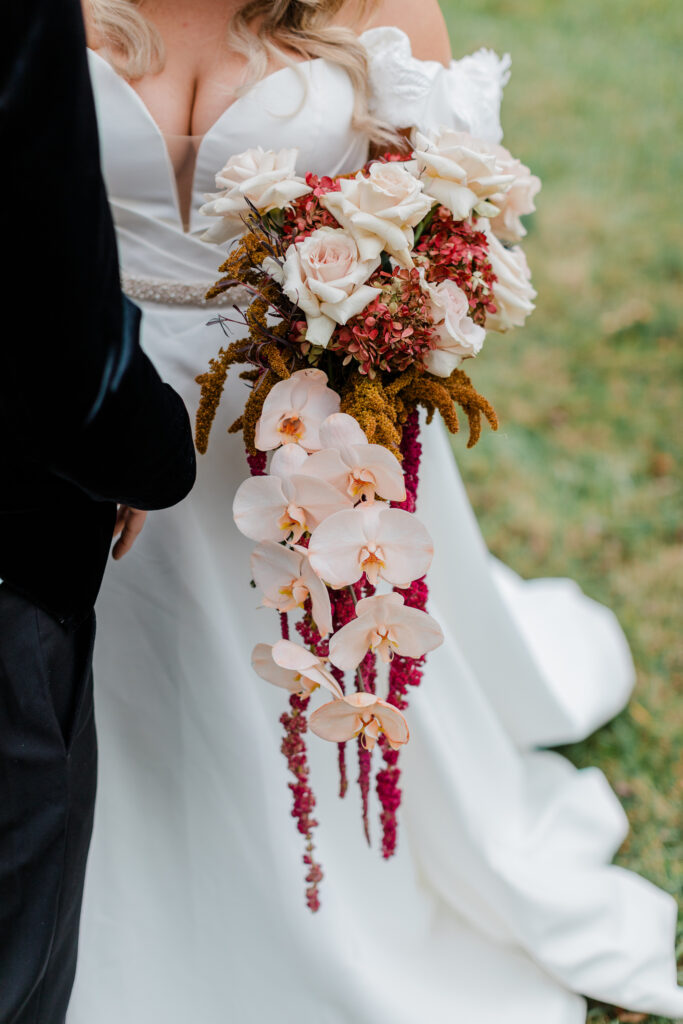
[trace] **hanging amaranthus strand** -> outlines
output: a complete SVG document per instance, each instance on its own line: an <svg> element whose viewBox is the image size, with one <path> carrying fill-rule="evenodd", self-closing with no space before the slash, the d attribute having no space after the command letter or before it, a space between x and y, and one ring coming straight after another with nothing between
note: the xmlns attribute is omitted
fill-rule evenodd
<svg viewBox="0 0 683 1024"><path fill-rule="evenodd" d="M306 845L303 860L307 868L306 879L306 902L312 913L320 908L319 884L323 877L322 869L314 856L313 829L319 824L313 816L316 802L309 781L309 770L306 747L304 737L308 728L306 715L310 698L291 693L289 701L290 712L281 714L280 721L284 728L284 735L281 746L281 751L286 759L289 770L294 777L294 781L288 784L293 796L292 817L296 818L298 831L305 837ZM280 617L282 638L288 640L290 635L288 617L286 613L281 613Z"/></svg>
<svg viewBox="0 0 683 1024"><path fill-rule="evenodd" d="M358 780L361 793L362 805L362 816L364 832L367 842L371 843L369 820L369 796L372 779L372 753L364 744L363 737L359 737L358 749L359 771L359 776ZM372 651L368 651L359 667L359 689L372 693L376 693L376 656ZM370 597L375 593L375 589L369 582L365 576L354 589L357 597L361 595L356 592L361 588L364 597Z"/></svg>
<svg viewBox="0 0 683 1024"><path fill-rule="evenodd" d="M329 646L327 640L322 640L313 620L310 598L306 599L304 606L304 616L295 626L305 645L321 658L328 658ZM336 631L349 620L342 616L348 614L346 603L342 598L340 603L339 595L343 592L330 594L333 620L333 627ZM348 782L346 766L346 743L338 743L339 795L342 799L346 794L348 787ZM344 671L330 665L330 670L343 692L345 692L345 680ZM303 539L303 547L307 542Z"/></svg>
<svg viewBox="0 0 683 1024"><path fill-rule="evenodd" d="M418 409L414 409L409 413L403 428L401 446L402 462L401 467L404 474L406 493L406 499L400 503L394 503L394 507L400 508L411 513L415 513L417 493L419 482L419 471L422 451L422 447L419 437L420 430Z"/></svg>
<svg viewBox="0 0 683 1024"><path fill-rule="evenodd" d="M348 781L346 761L346 743L337 743L338 757L339 781L339 789L338 794L340 798L344 798L348 789ZM343 693L346 690L345 685L344 672L336 667L331 667L332 674L339 684Z"/></svg>
<svg viewBox="0 0 683 1024"><path fill-rule="evenodd" d="M374 589L364 577L354 585L334 592L333 597L333 627L336 631L355 618L355 605L360 598L374 593ZM369 811L369 796L372 774L372 753L365 745L364 736L359 736L357 745L359 770L358 781L361 797L363 831L369 845L370 842ZM374 693L376 688L376 657L371 651L367 653L357 672L357 689ZM346 792L346 774L345 757L342 753L345 744L339 744L340 755L340 795ZM334 677L339 680L338 670L333 670Z"/></svg>
<svg viewBox="0 0 683 1024"><path fill-rule="evenodd" d="M401 801L399 752L390 748L382 738L380 742L385 767L377 773L376 788L381 808L380 819L383 833L382 842L382 852L385 859L395 854L397 839L397 814ZM406 500L395 505L411 513L415 511L422 447L419 438L419 413L413 409L404 425L401 445L402 463L406 486ZM418 686L422 679L424 658L413 659L395 655L390 666L387 702L402 710L408 707L407 693L409 686ZM397 591L404 597L405 605L424 611L429 597L425 578L413 582L408 588Z"/></svg>
<svg viewBox="0 0 683 1024"><path fill-rule="evenodd" d="M296 629L305 645L320 658L327 658L329 651L329 645L327 640L322 640L313 620L311 602L307 597L304 607L304 616L296 623ZM343 590L330 595L334 630L341 628L353 615L353 605L348 596ZM338 755L339 779L339 795L342 799L346 794L348 787L348 781L346 763L346 743L337 743ZM330 666L330 670L343 692L346 692L344 672L334 666Z"/></svg>
<svg viewBox="0 0 683 1024"><path fill-rule="evenodd" d="M254 455L247 451L246 458L252 476L264 476L266 473L267 453L259 451L257 451Z"/></svg>
<svg viewBox="0 0 683 1024"><path fill-rule="evenodd" d="M369 822L369 796L372 778L372 752L366 745L365 739L362 734L358 739L359 784L362 803L362 816L364 833L369 846L371 841ZM373 652L368 652L359 667L359 680L360 688L370 693L376 693L376 657Z"/></svg>
<svg viewBox="0 0 683 1024"><path fill-rule="evenodd" d="M344 590L331 593L333 630L337 631L349 620L343 616L348 610L348 596ZM346 743L337 743L338 755L339 781L339 797L344 798L348 789L348 781L346 761ZM342 692L346 692L345 675L343 671L331 665L331 672L341 687Z"/></svg>

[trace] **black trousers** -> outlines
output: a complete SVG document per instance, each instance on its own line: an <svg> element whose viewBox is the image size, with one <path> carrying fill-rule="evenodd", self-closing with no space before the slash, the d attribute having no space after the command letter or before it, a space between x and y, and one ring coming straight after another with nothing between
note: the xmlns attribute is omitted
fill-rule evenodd
<svg viewBox="0 0 683 1024"><path fill-rule="evenodd" d="M0 585L0 1024L63 1024L75 973L79 922L87 853L91 835L96 784L97 750L93 711L92 658L94 615L72 632L5 585Z"/></svg>

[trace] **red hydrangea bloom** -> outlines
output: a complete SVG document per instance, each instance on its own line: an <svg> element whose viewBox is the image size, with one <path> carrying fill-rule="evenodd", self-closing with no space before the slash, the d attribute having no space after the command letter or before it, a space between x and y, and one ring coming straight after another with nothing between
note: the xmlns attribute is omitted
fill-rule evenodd
<svg viewBox="0 0 683 1024"><path fill-rule="evenodd" d="M428 296L421 287L418 269L395 268L392 272L378 270L367 283L382 289L380 294L359 314L335 330L330 346L333 350L346 353L345 364L354 359L360 364L360 372L374 378L378 370L402 372L415 362L420 362L425 354L433 348L435 335Z"/></svg>
<svg viewBox="0 0 683 1024"><path fill-rule="evenodd" d="M448 209L442 206L437 208L431 222L422 234L416 247L417 259L425 267L427 280L435 285L449 278L468 296L470 307L470 317L481 326L485 326L486 314L496 312L492 288L497 279L489 261L487 237L468 221L455 221ZM425 258L422 262L420 256Z"/></svg>
<svg viewBox="0 0 683 1024"><path fill-rule="evenodd" d="M338 181L326 176L320 177L309 172L306 176L306 182L313 191L296 200L284 212L284 220L282 231L284 237L298 243L320 227L327 226L338 228L339 224L333 216L320 204L319 198L327 193L340 190L341 186Z"/></svg>
<svg viewBox="0 0 683 1024"><path fill-rule="evenodd" d="M397 162L409 162L412 158L412 152L403 153L387 152L379 156L372 158L363 166L362 171L364 175L368 176L372 164L378 162L382 163Z"/></svg>

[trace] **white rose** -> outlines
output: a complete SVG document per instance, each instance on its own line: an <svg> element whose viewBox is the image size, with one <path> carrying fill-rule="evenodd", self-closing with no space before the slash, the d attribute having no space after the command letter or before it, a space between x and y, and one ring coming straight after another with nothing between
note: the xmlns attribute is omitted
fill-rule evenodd
<svg viewBox="0 0 683 1024"><path fill-rule="evenodd" d="M360 172L352 179L340 179L341 191L326 193L319 201L355 239L363 260L376 259L383 250L395 257L401 265L410 268L413 264L410 253L414 243L414 227L427 215L434 201L423 194L423 184L402 163L394 162L384 163L374 162L367 178Z"/></svg>
<svg viewBox="0 0 683 1024"><path fill-rule="evenodd" d="M456 220L465 220L474 209L482 216L495 215L499 212L498 204L514 182L514 175L503 171L498 164L494 146L463 132L442 128L426 134L415 132L415 159L424 184L424 192L450 210Z"/></svg>
<svg viewBox="0 0 683 1024"><path fill-rule="evenodd" d="M536 176L531 174L530 169L515 158L503 146L494 146L494 150L496 154L498 167L505 173L514 175L514 180L510 188L498 203L501 212L491 221L491 227L498 238L505 242L512 243L519 242L527 233L519 217L535 212L534 198L541 188L541 180Z"/></svg>
<svg viewBox="0 0 683 1024"><path fill-rule="evenodd" d="M231 157L223 168L216 176L216 185L221 191L206 196L209 201L199 209L202 214L220 218L218 222L206 231L202 237L206 241L221 243L240 233L243 227L242 216L249 211L248 200L261 212L284 208L296 199L310 192L310 187L294 173L298 149L283 149L277 152L256 147Z"/></svg>
<svg viewBox="0 0 683 1024"><path fill-rule="evenodd" d="M531 275L524 252L519 246L506 248L496 237L487 223L479 224L487 235L490 263L497 280L493 286L493 299L497 307L496 314L487 313L486 324L487 328L499 332L504 332L516 326L521 326L535 307L533 301L537 294L531 283Z"/></svg>
<svg viewBox="0 0 683 1024"><path fill-rule="evenodd" d="M436 348L428 352L425 358L425 365L430 372L441 377L449 377L453 370L459 366L463 358L476 356L482 347L486 331L469 317L469 303L466 295L453 281L445 280L436 286L426 285L431 299L432 315L437 328L438 338Z"/></svg>
<svg viewBox="0 0 683 1024"><path fill-rule="evenodd" d="M285 293L306 315L307 327L306 339L313 344L326 347L337 324L345 324L347 320L360 312L380 293L380 289L364 284L380 263L379 259L361 260L355 240L343 230L329 227L322 227L300 242L289 245L283 264L269 256L263 263L264 269L282 286Z"/></svg>

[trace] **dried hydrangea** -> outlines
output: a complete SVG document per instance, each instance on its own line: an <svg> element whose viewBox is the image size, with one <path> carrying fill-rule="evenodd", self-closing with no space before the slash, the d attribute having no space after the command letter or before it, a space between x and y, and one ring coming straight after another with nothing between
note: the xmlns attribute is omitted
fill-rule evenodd
<svg viewBox="0 0 683 1024"><path fill-rule="evenodd" d="M281 230L284 237L292 242L299 242L319 228L325 226L338 228L340 224L336 220L320 203L321 196L334 191L341 191L339 181L326 176L320 177L308 172L305 181L312 191L294 202L285 212Z"/></svg>
<svg viewBox="0 0 683 1024"><path fill-rule="evenodd" d="M415 268L409 270L397 267L392 271L379 270L367 283L381 288L381 293L359 314L349 320L347 324L336 329L330 346L331 350L346 353L344 365L354 359L359 365L360 372L373 378L378 371L402 372L416 362L421 363L425 354L434 347L435 337L429 297L421 286L419 271Z"/></svg>
<svg viewBox="0 0 683 1024"><path fill-rule="evenodd" d="M471 317L478 325L485 326L486 315L497 311L493 296L493 285L497 279L492 269L489 257L487 236L468 221L456 221L444 206L437 208L430 222L423 232L416 247L416 263L422 255L427 278L430 283L437 284L446 279L452 280L468 297Z"/></svg>

